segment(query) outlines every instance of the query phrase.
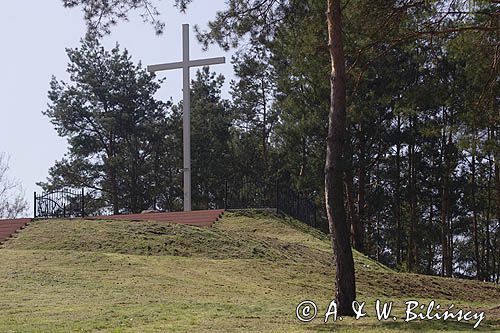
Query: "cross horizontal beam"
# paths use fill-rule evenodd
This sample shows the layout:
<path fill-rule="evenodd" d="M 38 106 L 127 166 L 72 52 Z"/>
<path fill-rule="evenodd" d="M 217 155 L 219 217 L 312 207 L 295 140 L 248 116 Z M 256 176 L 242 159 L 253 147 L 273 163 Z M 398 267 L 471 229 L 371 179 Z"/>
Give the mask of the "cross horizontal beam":
<path fill-rule="evenodd" d="M 218 64 L 225 64 L 225 57 L 217 57 L 215 58 L 209 58 L 205 59 L 193 60 L 189 61 L 187 67 L 193 67 L 206 66 Z M 184 68 L 185 62 L 181 61 L 182 62 L 177 62 L 155 65 L 151 65 L 147 67 L 148 72 L 153 72 L 169 70 Z"/>

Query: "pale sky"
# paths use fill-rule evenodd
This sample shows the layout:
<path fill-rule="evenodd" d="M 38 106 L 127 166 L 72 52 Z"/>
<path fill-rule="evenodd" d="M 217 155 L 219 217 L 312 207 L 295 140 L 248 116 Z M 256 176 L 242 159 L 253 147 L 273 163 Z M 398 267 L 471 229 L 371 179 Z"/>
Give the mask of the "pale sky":
<path fill-rule="evenodd" d="M 26 192 L 26 197 L 31 206 L 28 216 L 32 216 L 33 192 L 42 190 L 34 184 L 46 179 L 50 167 L 64 156 L 67 147 L 65 139 L 58 137 L 48 118 L 40 113 L 47 108 L 49 83 L 51 76 L 67 81 L 68 77 L 66 70 L 68 59 L 64 48 L 75 48 L 86 31 L 82 12 L 78 9 L 64 9 L 61 0 L 24 0 L 22 1 L 4 1 L 0 14 L 0 63 L 2 67 L 0 79 L 0 151 L 10 155 L 10 176 L 20 180 Z M 203 52 L 201 46 L 196 41 L 193 30 L 195 23 L 205 28 L 208 21 L 214 18 L 217 11 L 225 8 L 225 0 L 198 0 L 191 4 L 186 14 L 181 14 L 173 5 L 174 0 L 163 0 L 160 9 L 167 27 L 163 35 L 157 37 L 152 26 L 142 22 L 138 16 L 133 18 L 128 22 L 121 22 L 112 29 L 112 34 L 103 39 L 104 46 L 110 50 L 118 41 L 122 49 L 127 48 L 135 62 L 141 61 L 144 67 L 148 65 L 182 60 L 182 46 L 181 42 L 182 24 L 188 22 L 191 26 L 191 59 L 226 56 L 226 64 L 214 66 L 210 69 L 222 73 L 226 78 L 223 96 L 228 97 L 228 83 L 233 77 L 233 71 L 230 62 L 232 53 L 226 53 L 216 46 L 212 46 L 207 52 Z M 182 70 L 164 72 L 158 76 L 167 78 L 158 97 L 165 100 L 172 97 L 175 103 L 182 98 Z M 191 74 L 193 79 L 196 69 L 192 69 Z"/>

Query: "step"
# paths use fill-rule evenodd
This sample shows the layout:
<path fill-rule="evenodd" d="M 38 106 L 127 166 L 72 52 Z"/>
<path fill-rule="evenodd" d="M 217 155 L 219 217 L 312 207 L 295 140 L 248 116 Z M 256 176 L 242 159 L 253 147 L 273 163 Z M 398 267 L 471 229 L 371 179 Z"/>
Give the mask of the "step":
<path fill-rule="evenodd" d="M 203 211 L 180 212 L 159 212 L 139 214 L 131 214 L 115 215 L 105 216 L 89 217 L 89 219 L 117 218 L 121 218 L 125 216 L 129 219 L 138 218 L 142 219 L 145 217 L 166 216 L 171 217 L 180 217 L 188 215 L 195 216 L 214 216 L 214 215 L 218 216 L 222 214 L 225 210 L 201 210 Z"/>
<path fill-rule="evenodd" d="M 4 226 L 0 226 L 0 230 L 16 230 L 24 228 L 26 225 L 24 224 L 22 225 L 18 225 Z"/>
<path fill-rule="evenodd" d="M 19 220 L 21 221 L 9 220 L 0 220 L 0 226 L 5 225 L 24 225 L 30 222 L 31 221 Z"/>
<path fill-rule="evenodd" d="M 185 218 L 183 219 L 178 219 L 170 220 L 160 219 L 156 220 L 146 219 L 124 219 L 121 221 L 126 221 L 128 220 L 134 222 L 144 222 L 149 221 L 159 223 L 165 223 L 184 224 L 198 225 L 201 224 L 208 224 L 212 225 L 216 220 L 215 218 L 209 219 L 211 218 L 201 218 L 203 219 L 198 218 L 188 219 L 189 218 Z"/>
<path fill-rule="evenodd" d="M 14 234 L 25 227 L 30 221 L 31 223 L 31 219 L 27 218 L 21 218 L 23 219 L 18 219 L 0 220 L 0 243 L 2 243 L 8 239 Z"/>
<path fill-rule="evenodd" d="M 0 232 L 6 232 L 14 230 L 15 232 L 15 230 L 19 230 L 24 228 L 24 226 L 19 226 L 15 227 L 0 227 Z"/>
<path fill-rule="evenodd" d="M 134 216 L 122 215 L 124 216 L 119 216 L 108 218 L 104 218 L 102 219 L 117 220 L 121 220 L 144 221 L 171 221 L 169 222 L 182 221 L 187 219 L 190 220 L 215 220 L 219 218 L 219 215 L 205 216 L 179 216 L 175 217 L 169 216 Z"/>
<path fill-rule="evenodd" d="M 178 217 L 162 216 L 150 217 L 138 218 L 138 220 L 142 220 L 161 221 L 173 221 L 194 220 L 214 220 L 219 218 L 219 215 L 216 215 L 212 216 L 186 216 Z"/>
<path fill-rule="evenodd" d="M 87 219 L 96 220 L 120 220 L 143 221 L 149 221 L 171 223 L 186 224 L 198 226 L 211 226 L 216 221 L 217 221 L 224 212 L 224 210 L 201 210 L 203 211 L 179 212 L 167 212 L 136 214 L 104 216 L 90 217 Z"/>

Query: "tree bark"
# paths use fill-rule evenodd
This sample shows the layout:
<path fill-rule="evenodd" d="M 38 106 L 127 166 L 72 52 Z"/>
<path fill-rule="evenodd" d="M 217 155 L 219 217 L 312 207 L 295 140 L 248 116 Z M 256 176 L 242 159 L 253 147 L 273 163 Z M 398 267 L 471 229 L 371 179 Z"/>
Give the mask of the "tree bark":
<path fill-rule="evenodd" d="M 345 164 L 344 152 L 346 140 L 346 86 L 345 59 L 343 47 L 341 13 L 341 7 L 340 0 L 328 0 L 327 16 L 329 40 L 329 50 L 331 58 L 331 102 L 329 116 L 326 159 L 325 166 L 325 189 L 326 207 L 336 263 L 336 301 L 339 315 L 355 315 L 351 305 L 356 296 L 354 264 L 349 236 L 349 229 L 344 204 L 343 180 Z"/>

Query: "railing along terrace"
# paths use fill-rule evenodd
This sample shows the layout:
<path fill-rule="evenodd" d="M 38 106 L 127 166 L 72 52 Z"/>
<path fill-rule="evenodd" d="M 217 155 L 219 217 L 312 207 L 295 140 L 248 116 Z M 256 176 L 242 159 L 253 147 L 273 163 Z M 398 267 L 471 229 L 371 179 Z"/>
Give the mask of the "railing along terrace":
<path fill-rule="evenodd" d="M 200 193 L 193 193 L 194 207 L 201 207 L 201 209 L 262 209 L 267 208 L 276 209 L 277 212 L 286 214 L 328 234 L 328 225 L 320 215 L 317 206 L 311 198 L 298 191 L 294 191 L 290 185 L 276 182 L 243 179 L 241 180 L 224 180 L 221 185 L 214 185 L 218 182 L 211 182 L 216 189 L 205 190 Z M 85 194 L 85 190 L 62 189 L 57 191 L 45 192 L 39 195 L 34 192 L 34 218 L 84 217 L 88 215 L 96 215 L 96 211 L 101 215 L 109 215 L 109 208 L 97 207 L 106 203 L 102 200 L 102 196 L 97 194 L 93 191 Z"/>

